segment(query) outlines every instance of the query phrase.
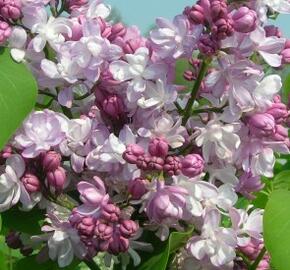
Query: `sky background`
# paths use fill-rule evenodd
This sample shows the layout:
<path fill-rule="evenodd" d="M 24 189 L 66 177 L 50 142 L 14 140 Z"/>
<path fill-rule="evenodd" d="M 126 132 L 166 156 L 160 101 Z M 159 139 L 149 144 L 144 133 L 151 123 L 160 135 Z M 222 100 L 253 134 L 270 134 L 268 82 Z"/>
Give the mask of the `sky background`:
<path fill-rule="evenodd" d="M 150 27 L 154 24 L 155 19 L 158 17 L 173 18 L 176 14 L 180 14 L 183 10 L 185 6 L 193 4 L 193 0 L 103 0 L 104 2 L 109 4 L 113 7 L 117 8 L 120 13 L 124 22 L 128 25 L 136 25 L 140 28 L 143 33 L 146 33 Z M 273 23 L 277 25 L 281 28 L 284 35 L 290 38 L 290 15 L 280 15 L 278 19 Z"/>

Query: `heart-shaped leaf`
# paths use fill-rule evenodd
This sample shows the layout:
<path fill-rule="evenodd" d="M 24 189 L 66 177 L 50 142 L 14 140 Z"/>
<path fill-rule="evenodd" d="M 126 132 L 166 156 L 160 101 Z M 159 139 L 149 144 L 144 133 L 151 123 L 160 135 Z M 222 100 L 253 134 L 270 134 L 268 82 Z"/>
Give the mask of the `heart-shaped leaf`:
<path fill-rule="evenodd" d="M 0 48 L 0 78 L 1 76 L 0 85 L 0 124 L 1 128 L 0 137 L 0 149 L 2 149 L 9 139 L 20 125 L 25 118 L 33 108 L 36 100 L 37 92 L 37 84 L 31 72 L 26 68 L 24 64 L 19 64 L 13 61 L 10 55 L 9 49 Z"/>
<path fill-rule="evenodd" d="M 271 193 L 269 200 L 265 209 L 264 220 L 264 238 L 265 244 L 267 249 L 270 253 L 273 265 L 278 270 L 289 270 L 290 262 L 290 201 L 290 191 L 286 190 L 276 190 Z"/>

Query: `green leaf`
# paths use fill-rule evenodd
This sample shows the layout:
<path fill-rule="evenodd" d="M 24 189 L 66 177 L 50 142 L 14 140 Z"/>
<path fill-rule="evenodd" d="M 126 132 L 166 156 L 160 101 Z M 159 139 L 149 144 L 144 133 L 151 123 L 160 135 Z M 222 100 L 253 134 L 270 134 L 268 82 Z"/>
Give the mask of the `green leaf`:
<path fill-rule="evenodd" d="M 183 76 L 185 70 L 191 69 L 191 67 L 188 61 L 188 59 L 180 59 L 178 60 L 177 60 L 175 68 L 175 84 L 180 85 L 185 87 L 185 91 L 191 90 L 191 89 L 193 86 L 193 82 L 185 80 Z"/>
<path fill-rule="evenodd" d="M 271 193 L 269 200 L 265 209 L 264 220 L 264 239 L 266 247 L 269 252 L 271 256 L 274 267 L 278 270 L 289 270 L 290 262 L 290 201 L 290 191 L 284 190 L 276 190 Z"/>
<path fill-rule="evenodd" d="M 167 242 L 162 245 L 159 241 L 159 245 L 162 247 L 161 248 L 157 254 L 151 254 L 149 258 L 149 259 L 144 262 L 136 269 L 141 270 L 165 270 L 167 266 L 170 256 L 170 255 L 174 253 L 185 244 L 190 237 L 191 237 L 193 230 L 189 230 L 191 231 L 183 232 L 175 232 L 171 233 Z M 158 247 L 156 246 L 154 245 L 154 248 Z"/>
<path fill-rule="evenodd" d="M 29 213 L 21 211 L 15 207 L 6 212 L 2 213 L 2 217 L 3 227 L 7 228 L 32 235 L 41 233 L 41 230 L 39 222 L 43 220 L 45 217 L 45 212 L 41 210 L 37 209 L 32 209 Z"/>
<path fill-rule="evenodd" d="M 273 186 L 274 190 L 282 189 L 289 190 L 290 190 L 290 170 L 286 170 L 279 173 L 279 174 L 275 176 L 273 183 Z"/>
<path fill-rule="evenodd" d="M 13 268 L 13 270 L 24 270 L 28 269 L 47 270 L 60 270 L 58 269 L 67 270 L 74 270 L 78 269 L 78 266 L 80 262 L 76 260 L 72 262 L 72 264 L 66 267 L 62 268 L 59 267 L 56 262 L 50 260 L 46 262 L 42 263 L 38 263 L 36 259 L 36 256 L 31 256 L 22 259 L 17 262 Z"/>
<path fill-rule="evenodd" d="M 7 259 L 1 250 L 0 253 L 0 269 L 3 270 L 9 270 L 8 268 L 8 264 Z"/>
<path fill-rule="evenodd" d="M 37 85 L 31 72 L 26 68 L 24 64 L 19 64 L 13 61 L 10 55 L 9 49 L 0 48 L 0 78 L 1 76 L 0 85 L 0 126 L 6 128 L 1 128 L 0 137 L 0 150 L 5 145 L 11 136 L 17 129 L 25 118 L 33 108 L 36 100 L 37 92 Z"/>

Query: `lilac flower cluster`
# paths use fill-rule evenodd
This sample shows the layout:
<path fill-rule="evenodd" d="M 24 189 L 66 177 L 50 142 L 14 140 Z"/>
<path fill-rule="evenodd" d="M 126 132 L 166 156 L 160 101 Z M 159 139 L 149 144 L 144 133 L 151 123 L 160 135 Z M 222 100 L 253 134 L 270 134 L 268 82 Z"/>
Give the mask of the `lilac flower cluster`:
<path fill-rule="evenodd" d="M 141 259 L 135 249 L 143 251 L 154 249 L 144 235 L 152 231 L 164 242 L 172 231 L 194 230 L 187 242 L 176 254 L 179 269 L 209 269 L 245 269 L 244 260 L 255 261 L 263 246 L 262 210 L 250 207 L 239 209 L 241 197 L 250 203 L 264 186 L 263 177 L 272 178 L 276 154 L 289 154 L 290 143 L 288 138 L 289 106 L 283 103 L 280 94 L 282 82 L 279 72 L 290 60 L 290 41 L 284 38 L 278 28 L 267 24 L 267 16 L 272 12 L 290 13 L 290 3 L 286 0 L 252 0 L 246 1 L 200 0 L 172 20 L 158 18 L 148 37 L 143 37 L 136 26 L 126 26 L 109 18 L 111 8 L 99 0 L 71 0 L 67 1 L 31 0 L 0 0 L 0 44 L 10 48 L 11 57 L 16 61 L 25 63 L 37 80 L 39 91 L 37 107 L 46 109 L 33 111 L 0 154 L 0 212 L 19 206 L 21 210 L 42 209 L 47 213 L 42 235 L 32 236 L 24 245 L 19 239 L 18 233 L 9 234 L 6 241 L 12 248 L 29 249 L 40 247 L 40 255 L 57 261 L 60 267 L 68 266 L 75 257 L 89 262 L 102 251 L 107 261 L 120 262 L 124 270 L 131 256 L 136 268 Z M 191 87 L 175 84 L 180 61 L 188 61 L 188 68 L 181 74 Z M 257 269 L 268 269 L 270 258 L 267 252 Z"/>

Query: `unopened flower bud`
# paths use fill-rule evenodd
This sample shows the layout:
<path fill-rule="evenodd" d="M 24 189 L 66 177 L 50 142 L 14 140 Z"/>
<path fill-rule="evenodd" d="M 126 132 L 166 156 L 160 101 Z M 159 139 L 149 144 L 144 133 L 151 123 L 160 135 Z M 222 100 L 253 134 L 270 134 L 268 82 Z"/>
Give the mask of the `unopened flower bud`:
<path fill-rule="evenodd" d="M 93 234 L 95 227 L 95 220 L 91 217 L 83 217 L 81 221 L 77 226 L 78 231 L 81 235 L 90 236 Z"/>
<path fill-rule="evenodd" d="M 164 159 L 160 157 L 156 157 L 154 156 L 152 157 L 151 157 L 149 162 L 148 165 L 148 169 L 152 170 L 156 170 L 159 171 L 163 170 L 164 163 Z"/>
<path fill-rule="evenodd" d="M 138 39 L 130 39 L 125 42 L 122 47 L 123 47 L 123 50 L 125 54 L 134 54 L 138 48 L 140 48 L 142 45 L 142 39 L 140 38 L 136 38 Z"/>
<path fill-rule="evenodd" d="M 241 7 L 236 11 L 232 17 L 233 21 L 233 25 L 234 29 L 238 32 L 244 33 L 248 33 L 254 31 L 256 27 L 257 19 L 257 15 L 255 11 L 248 8 L 249 7 L 244 6 L 242 7 Z"/>
<path fill-rule="evenodd" d="M 148 151 L 150 154 L 150 155 L 158 157 L 165 157 L 168 153 L 169 147 L 168 143 L 165 139 L 161 138 L 155 138 L 151 140 L 148 147 Z"/>
<path fill-rule="evenodd" d="M 115 233 L 114 232 L 112 241 L 110 242 L 108 252 L 114 255 L 118 255 L 119 253 L 123 253 L 127 251 L 129 247 L 129 240 L 121 235 L 120 233 Z"/>
<path fill-rule="evenodd" d="M 188 81 L 193 81 L 195 78 L 195 74 L 190 70 L 186 70 L 183 74 L 183 78 Z"/>
<path fill-rule="evenodd" d="M 120 224 L 120 228 L 119 228 L 121 235 L 127 238 L 130 238 L 135 235 L 139 228 L 137 223 L 132 220 L 122 220 Z"/>
<path fill-rule="evenodd" d="M 19 233 L 13 232 L 11 232 L 6 236 L 5 241 L 8 247 L 12 249 L 18 249 L 22 247 L 23 245 L 21 240 L 20 237 Z"/>
<path fill-rule="evenodd" d="M 5 19 L 11 19 L 16 20 L 20 18 L 21 16 L 21 4 L 20 0 L 0 0 L 0 15 Z"/>
<path fill-rule="evenodd" d="M 29 173 L 26 173 L 21 179 L 22 182 L 26 190 L 30 193 L 32 193 L 40 191 L 40 182 L 37 176 L 33 174 Z"/>
<path fill-rule="evenodd" d="M 220 18 L 222 19 L 217 20 L 212 27 L 212 31 L 215 38 L 219 41 L 224 39 L 233 34 L 233 30 L 232 21 L 231 19 Z"/>
<path fill-rule="evenodd" d="M 273 135 L 272 136 L 273 139 L 277 141 L 286 141 L 288 138 L 288 128 L 287 130 L 284 126 L 280 125 L 276 125 L 275 131 Z"/>
<path fill-rule="evenodd" d="M 205 20 L 205 13 L 203 7 L 201 5 L 195 4 L 197 5 L 193 5 L 192 8 L 188 9 L 186 12 L 186 14 L 191 23 L 196 24 L 203 24 Z"/>
<path fill-rule="evenodd" d="M 115 40 L 118 37 L 123 37 L 126 33 L 127 30 L 126 29 L 122 23 L 116 23 L 118 24 L 114 24 L 111 29 L 111 35 L 107 38 L 111 41 Z"/>
<path fill-rule="evenodd" d="M 226 17 L 228 12 L 227 11 L 227 5 L 226 1 L 222 0 L 214 0 L 210 2 L 212 3 L 211 4 L 210 8 L 211 10 L 211 14 L 213 21 L 215 21 L 221 18 L 225 18 Z"/>
<path fill-rule="evenodd" d="M 12 31 L 11 28 L 8 23 L 5 22 L 0 20 L 0 44 L 2 44 L 6 42 L 10 36 Z"/>
<path fill-rule="evenodd" d="M 67 3 L 68 8 L 71 13 L 73 11 L 80 8 L 88 3 L 88 0 L 68 0 Z"/>
<path fill-rule="evenodd" d="M 47 174 L 47 179 L 49 186 L 54 188 L 57 192 L 61 192 L 63 189 L 65 185 L 66 181 L 66 173 L 64 169 L 65 168 L 59 167 L 54 171 L 49 171 Z"/>
<path fill-rule="evenodd" d="M 195 177 L 201 174 L 204 168 L 204 161 L 202 157 L 200 155 L 196 154 L 189 154 L 184 157 L 181 162 L 182 168 L 181 167 L 182 174 L 188 177 Z"/>
<path fill-rule="evenodd" d="M 104 205 L 102 209 L 102 218 L 110 222 L 115 222 L 119 220 L 120 212 L 120 208 L 113 204 L 108 204 Z"/>
<path fill-rule="evenodd" d="M 164 170 L 166 172 L 171 176 L 175 175 L 179 175 L 181 172 L 181 162 L 179 157 L 175 156 L 168 156 L 165 161 Z"/>
<path fill-rule="evenodd" d="M 275 130 L 275 121 L 274 117 L 270 114 L 266 113 L 258 113 L 252 116 L 251 116 L 248 122 L 251 133 L 257 136 L 269 136 L 273 134 Z"/>
<path fill-rule="evenodd" d="M 61 155 L 58 153 L 54 151 L 49 151 L 44 155 L 42 163 L 43 167 L 43 169 L 47 172 L 56 170 L 60 165 L 61 161 Z"/>
<path fill-rule="evenodd" d="M 201 53 L 205 55 L 210 56 L 214 55 L 217 51 L 219 46 L 218 47 L 218 43 L 214 40 L 213 41 L 212 37 L 207 34 L 205 34 L 199 39 L 198 46 L 198 47 Z"/>
<path fill-rule="evenodd" d="M 95 229 L 94 234 L 100 239 L 104 241 L 107 241 L 111 239 L 113 232 L 113 227 L 108 225 L 104 223 L 100 223 L 100 222 L 96 225 Z"/>
<path fill-rule="evenodd" d="M 273 116 L 275 120 L 275 122 L 279 124 L 285 121 L 286 121 L 287 118 L 289 114 L 286 105 L 280 102 L 276 102 L 278 103 L 273 103 L 271 107 L 267 110 L 267 113 Z"/>
<path fill-rule="evenodd" d="M 130 181 L 128 185 L 128 190 L 134 200 L 138 200 L 147 192 L 147 188 L 146 187 L 148 183 L 148 180 L 141 178 L 135 178 L 135 179 Z"/>
<path fill-rule="evenodd" d="M 265 33 L 266 33 L 266 37 L 270 37 L 275 36 L 279 38 L 282 37 L 282 34 L 279 28 L 273 25 L 268 25 L 264 27 Z"/>
<path fill-rule="evenodd" d="M 102 107 L 105 113 L 106 113 L 111 117 L 115 119 L 119 119 L 124 113 L 124 104 L 122 100 L 119 96 L 115 95 L 109 95 L 108 97 L 104 99 L 102 103 Z"/>
<path fill-rule="evenodd" d="M 126 150 L 123 154 L 123 157 L 128 163 L 132 164 L 136 164 L 137 162 L 138 157 L 144 155 L 145 152 L 143 148 L 140 146 L 136 144 L 131 144 L 127 146 Z"/>

